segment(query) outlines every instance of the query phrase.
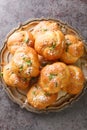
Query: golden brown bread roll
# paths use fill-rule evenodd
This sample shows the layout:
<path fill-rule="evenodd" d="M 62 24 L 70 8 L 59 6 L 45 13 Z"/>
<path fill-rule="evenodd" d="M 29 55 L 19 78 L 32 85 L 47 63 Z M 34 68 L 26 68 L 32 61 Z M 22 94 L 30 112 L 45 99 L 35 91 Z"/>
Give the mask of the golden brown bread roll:
<path fill-rule="evenodd" d="M 38 109 L 44 109 L 48 106 L 54 103 L 56 100 L 58 96 L 58 94 L 50 94 L 43 91 L 41 87 L 37 84 L 36 84 L 32 86 L 27 95 L 27 99 L 29 104 L 30 104 L 34 107 Z"/>
<path fill-rule="evenodd" d="M 65 34 L 66 46 L 64 53 L 62 54 L 60 60 L 61 58 L 61 61 L 65 62 L 63 63 L 71 64 L 75 63 L 84 53 L 84 46 L 83 42 L 79 40 L 76 36 L 71 34 L 67 34 L 66 36 Z"/>
<path fill-rule="evenodd" d="M 50 65 L 46 65 L 41 71 L 40 76 L 39 83 L 43 90 L 49 93 L 56 93 L 60 91 L 60 89 L 62 89 L 66 87 L 69 83 L 70 73 L 67 66 L 63 63 L 59 62 L 55 62 L 57 63 L 54 63 Z"/>
<path fill-rule="evenodd" d="M 47 31 L 57 31 L 59 28 L 57 23 L 56 22 L 48 21 L 40 21 L 42 22 L 38 22 L 40 23 L 35 26 L 33 31 L 32 32 L 33 36 L 36 38 L 38 35 L 43 34 Z"/>
<path fill-rule="evenodd" d="M 10 53 L 14 54 L 15 52 L 19 47 L 24 45 L 25 47 L 25 45 L 33 47 L 34 45 L 34 39 L 32 34 L 28 31 L 17 31 L 19 32 L 15 32 L 8 38 L 7 45 L 8 49 L 10 52 Z"/>
<path fill-rule="evenodd" d="M 65 40 L 64 36 L 62 32 L 58 30 L 59 31 L 47 31 L 43 34 L 40 34 L 40 35 L 36 37 L 35 43 L 35 47 L 34 45 L 36 51 L 38 51 L 36 52 L 45 58 L 45 59 L 50 60 L 54 60 L 59 59 L 63 52 L 65 47 Z"/>
<path fill-rule="evenodd" d="M 34 49 L 30 47 L 24 46 L 22 47 L 20 47 L 15 53 L 12 59 L 12 65 L 14 72 L 18 74 L 20 76 L 24 78 L 27 78 L 34 77 L 38 76 L 39 72 L 39 68 L 40 64 L 39 63 L 38 56 Z"/>
<path fill-rule="evenodd" d="M 68 66 L 70 73 L 70 83 L 67 87 L 66 91 L 70 94 L 77 94 L 81 92 L 84 86 L 84 81 L 85 81 L 83 72 L 82 72 L 80 68 L 75 66 L 69 65 L 71 66 Z"/>
<path fill-rule="evenodd" d="M 6 84 L 11 87 L 16 87 L 20 89 L 26 89 L 29 85 L 29 79 L 21 78 L 15 73 L 14 72 L 12 66 L 12 64 L 10 63 L 8 64 L 5 66 L 4 65 L 3 72 L 3 78 Z"/>

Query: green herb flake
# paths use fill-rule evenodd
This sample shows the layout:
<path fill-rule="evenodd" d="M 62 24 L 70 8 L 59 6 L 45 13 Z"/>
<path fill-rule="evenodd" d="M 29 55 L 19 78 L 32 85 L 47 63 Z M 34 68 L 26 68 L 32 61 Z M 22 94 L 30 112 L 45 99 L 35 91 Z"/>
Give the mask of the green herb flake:
<path fill-rule="evenodd" d="M 44 92 L 45 96 L 50 96 L 52 94 L 45 92 L 45 94 Z"/>
<path fill-rule="evenodd" d="M 69 47 L 72 43 L 67 42 L 66 45 L 66 52 L 67 52 Z"/>
<path fill-rule="evenodd" d="M 7 70 L 11 69 L 9 68 L 5 69 Z"/>
<path fill-rule="evenodd" d="M 28 38 L 23 41 L 27 44 L 29 42 L 29 38 Z"/>
<path fill-rule="evenodd" d="M 32 93 L 34 96 L 36 92 L 34 91 Z"/>
<path fill-rule="evenodd" d="M 54 50 L 56 46 L 56 42 L 53 42 L 51 46 L 50 45 L 50 50 Z"/>
<path fill-rule="evenodd" d="M 23 57 L 23 61 L 24 60 L 27 58 Z"/>
<path fill-rule="evenodd" d="M 32 65 L 32 61 L 30 60 L 29 60 L 25 62 L 28 64 L 26 65 L 31 66 Z"/>
<path fill-rule="evenodd" d="M 58 75 L 56 74 L 50 74 L 49 76 L 49 80 L 51 80 L 56 76 Z"/>
<path fill-rule="evenodd" d="M 24 65 L 20 66 L 19 70 L 22 71 L 23 70 L 23 66 Z"/>
<path fill-rule="evenodd" d="M 43 31 L 47 31 L 46 27 L 44 30 L 43 28 Z"/>
<path fill-rule="evenodd" d="M 0 72 L 0 77 L 3 77 L 3 72 Z"/>

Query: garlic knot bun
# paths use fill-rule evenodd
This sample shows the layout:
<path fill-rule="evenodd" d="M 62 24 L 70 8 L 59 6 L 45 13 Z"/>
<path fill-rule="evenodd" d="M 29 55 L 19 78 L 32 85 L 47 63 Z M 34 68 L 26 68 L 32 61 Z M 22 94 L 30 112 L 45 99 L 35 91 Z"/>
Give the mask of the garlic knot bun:
<path fill-rule="evenodd" d="M 44 92 L 42 88 L 37 84 L 36 84 L 32 86 L 27 95 L 27 99 L 29 104 L 30 104 L 34 107 L 38 109 L 44 109 L 48 106 L 49 106 L 55 102 L 58 96 L 58 94 L 50 94 L 46 92 Z"/>
<path fill-rule="evenodd" d="M 39 82 L 39 83 L 43 90 L 49 93 L 58 93 L 60 90 L 61 89 L 65 88 L 69 83 L 70 73 L 68 68 L 64 63 L 60 62 L 57 62 L 50 65 L 47 65 L 44 67 L 43 68 L 41 71 Z"/>
<path fill-rule="evenodd" d="M 9 64 L 5 65 L 3 69 L 3 78 L 6 84 L 11 87 L 15 88 L 15 87 L 23 90 L 27 88 L 29 85 L 29 80 L 31 79 L 27 79 L 19 77 L 13 70 L 12 65 L 10 62 Z"/>
<path fill-rule="evenodd" d="M 39 72 L 39 68 L 40 66 L 37 53 L 36 52 L 33 48 L 25 46 L 26 47 L 20 47 L 15 53 L 12 59 L 12 65 L 14 72 L 18 74 L 20 77 L 27 78 L 34 77 L 38 76 Z"/>
<path fill-rule="evenodd" d="M 67 92 L 70 94 L 79 94 L 82 90 L 84 86 L 84 82 L 85 80 L 84 75 L 81 69 L 78 67 L 71 65 L 69 66 L 68 66 L 70 73 L 70 83 L 67 87 Z"/>
<path fill-rule="evenodd" d="M 16 31 L 18 32 L 14 32 L 8 39 L 7 44 L 8 49 L 10 52 L 10 53 L 14 54 L 16 50 L 20 47 L 24 45 L 25 47 L 25 45 L 33 47 L 34 45 L 34 39 L 32 34 L 28 31 Z"/>
<path fill-rule="evenodd" d="M 75 63 L 84 53 L 84 46 L 83 42 L 78 39 L 77 36 L 70 34 L 69 34 L 65 35 L 65 37 L 66 45 L 64 53 L 62 54 L 60 60 L 61 58 L 61 61 L 65 62 L 63 63 L 71 64 Z"/>
<path fill-rule="evenodd" d="M 47 31 L 57 31 L 59 28 L 58 24 L 56 22 L 48 21 L 42 21 L 36 25 L 33 30 L 32 33 L 34 35 L 34 39 L 35 38 L 41 34 L 43 34 Z"/>
<path fill-rule="evenodd" d="M 60 58 L 64 50 L 65 46 L 65 40 L 64 36 L 62 32 L 58 30 L 59 31 L 52 31 L 54 32 L 50 31 L 46 31 L 44 34 L 40 34 L 39 37 L 38 35 L 35 41 L 35 47 L 34 45 L 36 52 L 37 50 L 37 53 L 45 58 L 45 59 L 50 60 L 55 60 Z"/>

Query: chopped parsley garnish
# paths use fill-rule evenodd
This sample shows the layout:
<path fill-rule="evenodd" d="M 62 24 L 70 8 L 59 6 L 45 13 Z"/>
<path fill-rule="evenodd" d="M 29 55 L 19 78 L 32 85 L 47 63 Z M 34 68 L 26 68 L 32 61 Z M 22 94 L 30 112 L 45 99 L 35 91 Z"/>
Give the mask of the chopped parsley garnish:
<path fill-rule="evenodd" d="M 24 60 L 27 58 L 23 57 L 23 61 Z"/>
<path fill-rule="evenodd" d="M 26 58 L 27 57 L 23 57 L 23 59 L 29 67 L 30 66 L 32 65 L 32 61 L 31 60 Z"/>
<path fill-rule="evenodd" d="M 31 66 L 32 65 L 32 61 L 31 60 L 27 60 L 26 62 L 28 66 Z"/>
<path fill-rule="evenodd" d="M 58 75 L 56 74 L 50 74 L 49 76 L 49 80 L 51 80 L 56 76 Z"/>
<path fill-rule="evenodd" d="M 47 31 L 46 27 L 44 30 L 43 28 L 43 31 Z"/>
<path fill-rule="evenodd" d="M 19 70 L 22 71 L 23 70 L 23 66 L 24 65 L 20 66 Z"/>
<path fill-rule="evenodd" d="M 7 70 L 11 69 L 9 68 L 5 69 Z"/>
<path fill-rule="evenodd" d="M 1 78 L 3 76 L 3 72 L 1 72 L 0 75 Z"/>
<path fill-rule="evenodd" d="M 50 96 L 52 94 L 45 92 L 45 94 L 44 92 L 45 96 Z"/>
<path fill-rule="evenodd" d="M 66 45 L 66 51 L 68 51 L 69 46 L 73 43 L 71 43 L 67 42 Z"/>
<path fill-rule="evenodd" d="M 55 49 L 56 45 L 56 42 L 52 42 L 52 46 L 51 44 L 50 49 L 51 50 Z"/>
<path fill-rule="evenodd" d="M 23 41 L 27 44 L 29 42 L 29 38 L 28 38 Z"/>
<path fill-rule="evenodd" d="M 36 92 L 34 91 L 32 93 L 34 96 Z"/>

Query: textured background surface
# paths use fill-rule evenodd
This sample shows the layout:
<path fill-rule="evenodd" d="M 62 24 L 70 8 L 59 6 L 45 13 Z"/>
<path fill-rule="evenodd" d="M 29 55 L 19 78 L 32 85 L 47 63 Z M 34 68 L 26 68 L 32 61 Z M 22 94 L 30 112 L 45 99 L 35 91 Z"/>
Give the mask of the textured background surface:
<path fill-rule="evenodd" d="M 2 45 L 3 41 L 4 40 L 6 35 L 10 30 L 18 25 L 18 23 L 23 22 L 29 19 L 29 18 L 44 17 L 57 18 L 67 22 L 75 28 L 78 29 L 81 34 L 84 38 L 86 41 L 87 39 L 87 0 L 0 0 L 0 45 Z M 68 108 L 60 112 L 56 113 L 42 114 L 38 115 L 33 113 L 31 113 L 23 109 L 23 110 L 17 105 L 12 102 L 8 97 L 1 86 L 0 87 L 0 130 L 87 130 L 87 91 L 81 98 L 78 102 L 76 102 Z"/>

